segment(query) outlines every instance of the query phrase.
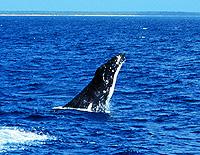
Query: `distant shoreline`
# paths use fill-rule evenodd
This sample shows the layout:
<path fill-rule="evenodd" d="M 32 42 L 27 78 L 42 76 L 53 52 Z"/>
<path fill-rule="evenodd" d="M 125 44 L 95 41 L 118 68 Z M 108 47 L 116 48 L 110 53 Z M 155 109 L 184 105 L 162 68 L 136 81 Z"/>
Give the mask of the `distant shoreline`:
<path fill-rule="evenodd" d="M 100 15 L 102 14 L 97 15 L 87 14 L 83 15 L 79 14 L 69 15 L 61 15 L 45 14 L 0 14 L 0 17 L 9 16 L 7 17 L 12 16 L 14 17 L 17 16 L 15 17 L 19 16 L 23 16 L 27 17 L 25 16 L 30 17 L 28 16 L 33 17 L 40 17 L 38 16 L 44 17 L 48 17 L 49 15 L 49 17 L 53 16 L 51 17 L 56 16 L 54 17 L 59 16 L 70 16 L 68 17 L 72 16 L 72 17 L 74 16 L 79 17 L 83 16 L 90 17 L 96 16 L 97 17 L 130 17 L 149 16 L 147 15 L 126 15 L 120 14 L 122 15 L 118 15 L 112 14 L 114 15 L 102 15 L 104 14 Z"/>
<path fill-rule="evenodd" d="M 140 15 L 133 15 L 119 14 L 1 14 L 0 12 L 0 16 L 142 16 Z"/>
<path fill-rule="evenodd" d="M 0 16 L 200 16 L 200 13 L 196 12 L 75 12 L 65 11 L 67 12 L 61 11 L 0 11 Z"/>

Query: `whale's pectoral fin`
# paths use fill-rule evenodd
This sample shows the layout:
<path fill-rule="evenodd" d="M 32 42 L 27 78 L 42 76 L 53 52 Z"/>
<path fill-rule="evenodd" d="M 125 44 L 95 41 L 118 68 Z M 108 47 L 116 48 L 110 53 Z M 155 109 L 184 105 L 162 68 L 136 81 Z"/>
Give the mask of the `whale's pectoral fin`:
<path fill-rule="evenodd" d="M 83 109 L 89 111 L 101 112 L 105 112 L 109 107 L 109 102 L 113 94 L 116 81 L 118 73 L 119 73 L 121 67 L 125 60 L 125 54 L 119 54 L 111 59 L 101 66 L 96 70 L 95 75 L 91 82 L 77 95 L 73 98 L 70 102 L 63 106 L 63 108 Z"/>

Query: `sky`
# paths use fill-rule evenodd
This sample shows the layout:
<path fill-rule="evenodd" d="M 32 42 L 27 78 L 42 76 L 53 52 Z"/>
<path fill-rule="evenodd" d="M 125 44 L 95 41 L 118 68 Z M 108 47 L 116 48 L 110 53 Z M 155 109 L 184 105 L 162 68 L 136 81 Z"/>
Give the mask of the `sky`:
<path fill-rule="evenodd" d="M 166 11 L 187 12 L 200 12 L 200 0 L 0 0 L 0 11 L 134 11 Z"/>

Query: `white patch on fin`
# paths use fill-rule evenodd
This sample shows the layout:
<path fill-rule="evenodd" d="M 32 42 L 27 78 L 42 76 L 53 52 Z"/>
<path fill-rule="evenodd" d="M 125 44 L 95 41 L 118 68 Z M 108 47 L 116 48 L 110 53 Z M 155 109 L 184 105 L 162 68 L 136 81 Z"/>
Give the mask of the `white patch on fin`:
<path fill-rule="evenodd" d="M 93 111 L 91 110 L 92 108 L 92 103 L 90 103 L 88 107 L 88 111 Z"/>
<path fill-rule="evenodd" d="M 121 55 L 120 57 L 120 55 L 116 57 L 119 59 L 117 59 L 116 64 L 120 64 Z"/>
<path fill-rule="evenodd" d="M 118 74 L 120 70 L 123 63 L 121 63 L 118 67 L 115 73 L 113 78 L 113 82 L 108 95 L 106 102 L 106 108 L 109 108 L 109 102 L 113 94 L 116 82 Z M 120 62 L 121 56 L 120 55 L 116 57 L 118 58 L 118 59 L 116 63 L 119 64 Z"/>

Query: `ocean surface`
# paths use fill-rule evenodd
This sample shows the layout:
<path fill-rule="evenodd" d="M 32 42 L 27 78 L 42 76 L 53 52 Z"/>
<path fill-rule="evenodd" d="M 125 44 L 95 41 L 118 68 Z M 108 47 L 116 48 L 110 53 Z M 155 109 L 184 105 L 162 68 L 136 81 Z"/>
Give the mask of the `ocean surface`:
<path fill-rule="evenodd" d="M 0 17 L 0 154 L 19 154 L 24 155 L 29 154 L 42 155 L 51 154 L 66 155 L 83 154 L 146 155 L 155 154 L 168 155 L 179 154 L 200 155 L 200 25 L 200 17 L 157 16 L 109 17 L 65 16 L 63 17 Z M 126 60 L 118 76 L 114 94 L 110 106 L 110 113 L 94 113 L 69 110 L 53 111 L 52 107 L 65 105 L 90 82 L 97 68 L 113 56 L 122 52 L 126 53 Z"/>

